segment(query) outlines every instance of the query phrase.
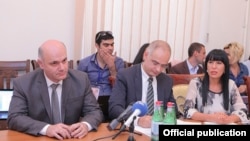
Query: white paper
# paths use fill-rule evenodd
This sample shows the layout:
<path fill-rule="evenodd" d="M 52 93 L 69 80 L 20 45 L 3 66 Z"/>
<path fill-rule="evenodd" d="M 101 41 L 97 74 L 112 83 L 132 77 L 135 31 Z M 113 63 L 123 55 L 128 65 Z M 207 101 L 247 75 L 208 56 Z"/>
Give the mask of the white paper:
<path fill-rule="evenodd" d="M 99 95 L 99 87 L 91 87 L 93 93 L 96 99 L 98 99 Z"/>
<path fill-rule="evenodd" d="M 188 121 L 177 119 L 177 125 L 202 125 L 202 122 L 196 121 Z"/>
<path fill-rule="evenodd" d="M 218 123 L 212 122 L 203 122 L 204 125 L 218 125 Z M 229 124 L 225 124 L 228 125 L 238 125 L 235 123 L 227 123 Z"/>
<path fill-rule="evenodd" d="M 151 128 L 144 128 L 137 125 L 135 127 L 135 131 L 137 131 L 150 137 L 151 137 Z"/>

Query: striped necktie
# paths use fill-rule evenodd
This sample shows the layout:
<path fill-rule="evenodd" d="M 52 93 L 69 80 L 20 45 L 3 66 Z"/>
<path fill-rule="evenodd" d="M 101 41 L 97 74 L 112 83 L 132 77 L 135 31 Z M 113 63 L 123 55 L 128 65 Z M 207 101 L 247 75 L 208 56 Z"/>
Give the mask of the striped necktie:
<path fill-rule="evenodd" d="M 147 97 L 148 114 L 151 115 L 152 115 L 154 110 L 154 95 L 153 88 L 152 84 L 153 78 L 150 77 L 148 80 L 149 84 L 148 82 Z"/>
<path fill-rule="evenodd" d="M 59 84 L 52 84 L 51 86 L 52 90 L 51 101 L 52 117 L 53 119 L 52 120 L 54 124 L 59 123 L 63 122 L 61 120 L 61 118 L 59 105 L 59 101 L 58 96 L 56 91 L 56 87 L 57 88 Z"/>

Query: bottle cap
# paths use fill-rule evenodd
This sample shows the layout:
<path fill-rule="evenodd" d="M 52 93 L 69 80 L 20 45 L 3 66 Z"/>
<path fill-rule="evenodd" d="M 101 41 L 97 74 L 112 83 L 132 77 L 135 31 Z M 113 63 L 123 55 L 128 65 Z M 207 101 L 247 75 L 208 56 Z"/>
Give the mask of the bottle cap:
<path fill-rule="evenodd" d="M 163 101 L 156 101 L 156 105 L 160 105 L 159 106 L 163 105 Z"/>
<path fill-rule="evenodd" d="M 174 103 L 172 102 L 167 102 L 167 107 L 173 107 L 174 105 Z"/>

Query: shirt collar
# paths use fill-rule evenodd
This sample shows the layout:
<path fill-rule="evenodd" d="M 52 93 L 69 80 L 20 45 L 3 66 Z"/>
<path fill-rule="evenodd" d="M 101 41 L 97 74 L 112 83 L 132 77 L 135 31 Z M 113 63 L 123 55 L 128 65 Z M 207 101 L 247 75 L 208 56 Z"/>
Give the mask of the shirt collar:
<path fill-rule="evenodd" d="M 141 68 L 142 76 L 143 80 L 146 80 L 147 81 L 149 77 L 147 73 L 145 72 L 142 65 L 144 63 L 141 63 Z M 154 82 L 156 78 L 156 77 L 152 77 L 153 79 Z"/>
<path fill-rule="evenodd" d="M 61 80 L 57 83 L 56 83 L 52 81 L 47 77 L 45 73 L 44 74 L 46 81 L 48 87 L 49 87 L 53 84 L 58 84 L 62 85 L 63 81 L 64 80 Z"/>
<path fill-rule="evenodd" d="M 188 62 L 188 58 L 186 61 L 187 63 L 188 69 L 193 72 L 197 72 L 197 71 L 199 67 L 197 66 L 193 67 L 189 61 Z"/>

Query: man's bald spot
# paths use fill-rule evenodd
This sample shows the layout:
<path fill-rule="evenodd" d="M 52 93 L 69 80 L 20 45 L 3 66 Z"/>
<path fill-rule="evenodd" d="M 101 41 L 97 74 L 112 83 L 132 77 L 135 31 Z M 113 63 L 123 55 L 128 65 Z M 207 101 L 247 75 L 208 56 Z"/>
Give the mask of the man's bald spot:
<path fill-rule="evenodd" d="M 169 53 L 170 54 L 171 54 L 171 50 L 170 46 L 166 41 L 160 40 L 156 40 L 152 42 L 147 49 L 150 55 L 154 50 L 157 50 L 155 49 L 160 48 L 165 51 L 166 49 Z"/>
<path fill-rule="evenodd" d="M 56 40 L 48 40 L 45 42 L 39 47 L 38 52 L 38 56 L 41 60 L 42 59 L 44 52 L 44 51 L 50 49 L 48 48 L 57 47 L 64 47 L 66 50 L 65 44 L 63 42 Z"/>

